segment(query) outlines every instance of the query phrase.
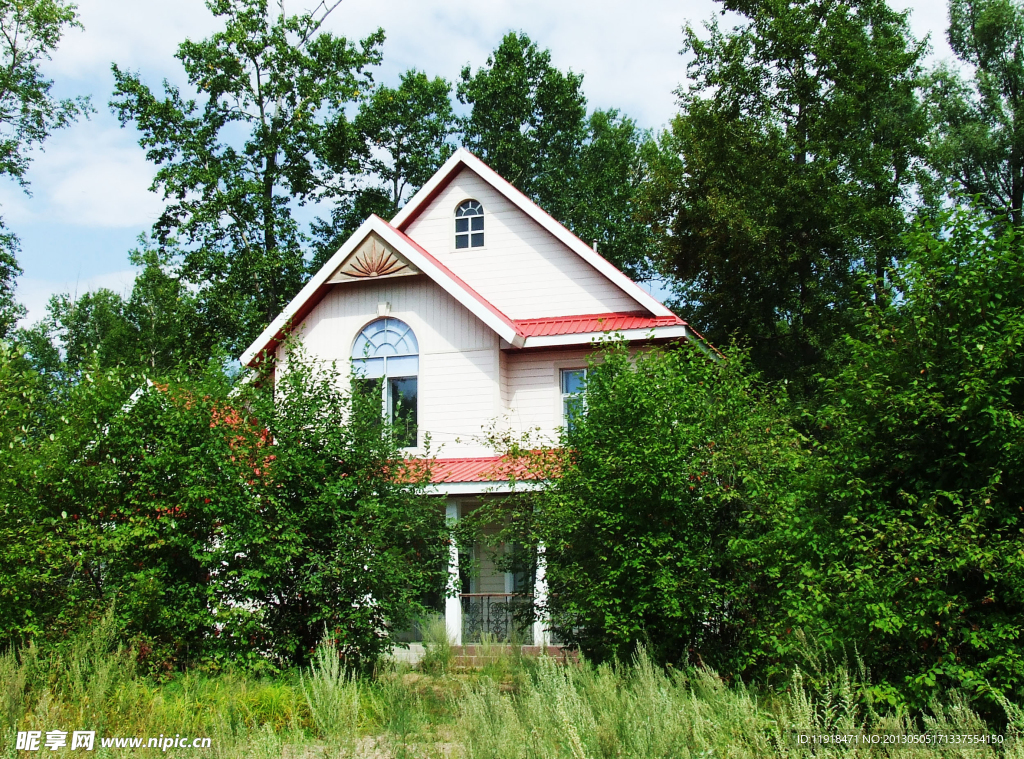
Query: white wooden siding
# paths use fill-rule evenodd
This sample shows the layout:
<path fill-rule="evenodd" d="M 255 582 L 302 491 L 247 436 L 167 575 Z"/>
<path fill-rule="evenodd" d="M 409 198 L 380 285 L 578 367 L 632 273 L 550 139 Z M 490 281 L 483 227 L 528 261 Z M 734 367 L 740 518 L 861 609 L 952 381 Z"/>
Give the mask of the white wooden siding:
<path fill-rule="evenodd" d="M 429 432 L 432 454 L 441 457 L 491 456 L 495 454 L 483 437 L 495 423 L 499 429 L 509 427 L 514 434 L 530 433 L 538 443 L 557 444 L 557 432 L 562 423 L 560 369 L 586 367 L 591 347 L 531 352 L 501 351 L 497 335 L 427 277 L 419 276 L 335 285 L 295 332 L 308 358 L 322 362 L 337 361 L 340 384 L 347 382 L 351 346 L 358 332 L 377 317 L 378 303 L 390 303 L 390 315 L 412 326 L 420 347 L 419 394 L 418 402 L 420 445 Z"/>
<path fill-rule="evenodd" d="M 468 593 L 507 593 L 507 573 L 497 571 L 495 567 L 495 557 L 497 553 L 505 551 L 503 545 L 491 545 L 477 540 L 472 546 L 469 557 L 472 562 L 472 566 L 467 565 L 463 568 L 469 570 L 470 582 Z M 479 508 L 480 504 L 478 500 L 474 499 L 460 502 L 460 509 L 461 519 L 469 516 Z M 496 524 L 488 524 L 482 528 L 485 535 L 494 536 L 501 528 Z"/>
<path fill-rule="evenodd" d="M 418 420 L 421 445 L 426 432 L 431 434 L 433 453 L 446 457 L 492 455 L 479 439 L 487 425 L 501 413 L 498 336 L 426 276 L 337 284 L 305 319 L 295 334 L 310 359 L 326 363 L 337 361 L 341 384 L 347 382 L 348 363 L 354 338 L 365 325 L 377 318 L 378 304 L 390 303 L 390 316 L 406 322 L 414 330 L 420 349 Z"/>
<path fill-rule="evenodd" d="M 510 202 L 472 171 L 464 168 L 415 220 L 404 231 L 510 318 L 517 319 L 638 310 L 637 303 Z M 476 199 L 483 205 L 485 214 L 485 248 L 454 249 L 454 211 L 461 202 L 469 198 Z"/>
<path fill-rule="evenodd" d="M 574 349 L 562 351 L 549 351 L 530 353 L 506 353 L 505 363 L 509 400 L 508 416 L 513 430 L 519 434 L 539 428 L 541 439 L 551 443 L 557 442 L 557 430 L 563 425 L 560 380 L 560 369 L 585 368 L 591 349 Z"/>
<path fill-rule="evenodd" d="M 498 384 L 498 374 L 495 368 L 497 349 L 486 350 L 421 354 L 419 397 L 420 431 L 430 433 L 432 453 L 442 457 L 485 456 L 494 455 L 484 439 L 485 430 L 501 410 L 495 399 L 495 390 Z"/>
<path fill-rule="evenodd" d="M 507 593 L 507 586 L 506 573 L 497 571 L 495 558 L 504 551 L 504 544 L 490 545 L 484 542 L 477 542 L 474 546 L 474 557 L 476 565 L 471 585 L 473 592 L 482 593 Z M 486 526 L 482 529 L 485 535 L 493 536 L 499 532 L 501 526 L 495 524 Z"/>

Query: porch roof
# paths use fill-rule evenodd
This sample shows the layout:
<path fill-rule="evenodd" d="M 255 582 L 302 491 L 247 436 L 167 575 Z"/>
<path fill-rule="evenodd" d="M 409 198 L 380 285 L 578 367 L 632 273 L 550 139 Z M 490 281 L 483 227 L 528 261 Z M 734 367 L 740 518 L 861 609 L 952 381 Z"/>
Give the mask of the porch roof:
<path fill-rule="evenodd" d="M 548 479 L 558 476 L 558 450 L 535 450 L 517 458 L 502 456 L 419 459 L 407 460 L 407 464 L 413 467 L 430 467 L 430 492 L 457 495 L 537 490 Z"/>
<path fill-rule="evenodd" d="M 432 460 L 430 464 L 431 483 L 484 482 L 502 482 L 510 480 L 514 474 L 517 479 L 535 480 L 540 478 L 521 462 L 513 462 L 504 456 L 492 456 L 488 457 L 440 458 Z"/>

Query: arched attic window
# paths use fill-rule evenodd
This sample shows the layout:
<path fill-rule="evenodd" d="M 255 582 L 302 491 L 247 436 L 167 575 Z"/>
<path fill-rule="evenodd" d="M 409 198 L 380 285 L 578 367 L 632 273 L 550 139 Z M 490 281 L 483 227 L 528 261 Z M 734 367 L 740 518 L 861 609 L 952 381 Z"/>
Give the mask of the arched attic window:
<path fill-rule="evenodd" d="M 484 212 L 482 206 L 478 201 L 470 199 L 465 201 L 458 206 L 455 215 L 455 245 L 456 249 L 484 247 Z"/>
<path fill-rule="evenodd" d="M 399 447 L 414 447 L 417 443 L 418 345 L 413 329 L 400 320 L 386 317 L 372 322 L 362 329 L 353 343 L 352 362 L 358 388 L 367 393 L 380 392 L 384 416 L 391 423 Z"/>

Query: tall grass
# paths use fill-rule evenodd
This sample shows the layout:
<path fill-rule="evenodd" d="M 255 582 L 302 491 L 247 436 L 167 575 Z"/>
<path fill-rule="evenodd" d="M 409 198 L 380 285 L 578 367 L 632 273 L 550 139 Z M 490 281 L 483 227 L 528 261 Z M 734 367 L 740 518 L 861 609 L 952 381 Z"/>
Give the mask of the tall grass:
<path fill-rule="evenodd" d="M 978 735 L 991 731 L 960 694 L 951 692 L 914 720 L 905 713 L 873 707 L 867 672 L 831 666 L 794 672 L 789 689 L 782 693 L 763 692 L 725 683 L 711 670 L 670 671 L 657 666 L 642 652 L 628 665 L 559 664 L 551 658 L 528 659 L 492 640 L 482 642 L 489 659 L 480 670 L 457 671 L 450 660 L 435 673 L 397 669 L 379 671 L 374 679 L 349 676 L 330 642 L 318 647 L 311 670 L 263 679 L 232 671 L 209 676 L 193 671 L 159 683 L 136 672 L 133 653 L 117 645 L 111 620 L 102 620 L 60 652 L 42 653 L 33 646 L 0 654 L 0 757 L 14 757 L 17 730 L 95 730 L 99 736 L 148 737 L 175 735 L 212 738 L 210 749 L 170 748 L 161 754 L 171 757 L 339 757 L 387 759 L 434 757 L 477 759 L 684 759 L 691 757 L 949 757 L 1024 756 L 1019 740 L 1024 714 L 1018 705 L 1004 702 L 1008 725 L 1005 746 L 967 745 L 800 745 L 796 736 L 847 733 Z M 139 756 L 139 749 L 101 748 L 97 742 L 94 757 Z"/>
<path fill-rule="evenodd" d="M 347 675 L 334 642 L 326 640 L 317 647 L 308 677 L 300 675 L 303 693 L 313 722 L 320 737 L 333 740 L 341 749 L 351 754 L 354 750 L 358 736 L 360 705 L 360 689 L 358 681 L 352 675 Z"/>
<path fill-rule="evenodd" d="M 198 672 L 181 675 L 161 684 L 136 672 L 134 653 L 117 644 L 111 618 L 100 621 L 60 651 L 43 655 L 33 646 L 0 654 L 0 757 L 16 757 L 16 732 L 62 730 L 70 734 L 76 730 L 97 732 L 93 756 L 139 756 L 139 748 L 102 748 L 99 737 L 135 737 L 182 736 L 211 738 L 211 748 L 202 750 L 201 755 L 228 759 L 256 756 L 282 756 L 283 745 L 321 746 L 320 756 L 351 756 L 351 737 L 357 728 L 348 714 L 336 722 L 340 729 L 331 732 L 328 741 L 317 720 L 327 720 L 328 710 L 339 705 L 344 714 L 345 697 L 355 689 L 349 682 L 333 677 L 322 655 L 305 681 L 292 674 L 273 679 L 258 679 L 234 672 L 210 677 Z M 171 747 L 159 753 L 167 757 L 198 756 L 198 749 Z M 342 692 L 331 702 L 331 686 Z M 306 692 L 319 710 L 309 707 Z M 71 751 L 65 747 L 54 754 Z"/>
<path fill-rule="evenodd" d="M 789 691 L 767 700 L 742 685 L 727 685 L 710 669 L 671 673 L 656 667 L 642 650 L 630 666 L 557 665 L 551 658 L 541 658 L 534 677 L 516 693 L 505 693 L 498 682 L 484 677 L 460 702 L 461 716 L 456 733 L 462 738 L 466 756 L 475 759 L 687 759 L 691 757 L 856 757 L 860 756 L 935 757 L 1024 756 L 1013 727 L 1003 746 L 971 745 L 799 744 L 798 736 L 881 733 L 899 736 L 920 734 L 979 735 L 990 731 L 959 694 L 953 692 L 918 723 L 902 713 L 881 713 L 865 705 L 865 683 L 856 681 L 843 666 L 811 687 L 800 672 L 795 673 Z"/>
<path fill-rule="evenodd" d="M 425 619 L 420 624 L 425 652 L 420 664 L 422 670 L 433 674 L 443 674 L 451 670 L 455 659 L 455 654 L 445 618 L 440 615 L 434 615 Z"/>

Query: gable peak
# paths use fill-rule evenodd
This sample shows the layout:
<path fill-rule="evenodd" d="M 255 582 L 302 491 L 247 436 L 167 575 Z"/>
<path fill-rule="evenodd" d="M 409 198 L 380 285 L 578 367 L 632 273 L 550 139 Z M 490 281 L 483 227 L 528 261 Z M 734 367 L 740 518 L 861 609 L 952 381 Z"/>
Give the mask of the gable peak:
<path fill-rule="evenodd" d="M 387 243 L 374 231 L 370 231 L 363 240 L 344 260 L 334 271 L 326 281 L 331 284 L 415 275 L 421 272 L 414 266 L 392 246 Z"/>

